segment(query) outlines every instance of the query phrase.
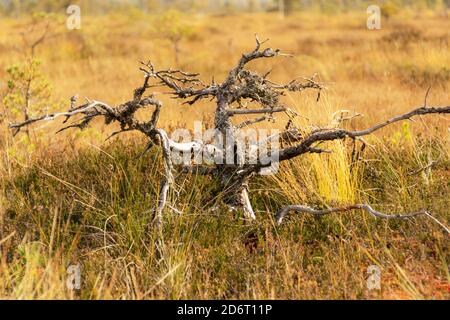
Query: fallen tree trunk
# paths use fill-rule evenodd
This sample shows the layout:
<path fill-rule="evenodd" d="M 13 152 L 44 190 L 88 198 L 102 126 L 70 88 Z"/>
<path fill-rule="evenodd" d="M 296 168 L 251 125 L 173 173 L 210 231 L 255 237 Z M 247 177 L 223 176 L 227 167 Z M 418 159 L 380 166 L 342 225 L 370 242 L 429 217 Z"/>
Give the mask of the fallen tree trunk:
<path fill-rule="evenodd" d="M 350 131 L 339 128 L 318 128 L 307 134 L 302 134 L 300 129 L 292 128 L 292 119 L 297 115 L 289 107 L 282 104 L 279 98 L 286 92 L 301 92 L 305 90 L 316 90 L 320 99 L 320 92 L 326 88 L 313 77 L 309 78 L 300 77 L 285 84 L 278 84 L 268 79 L 269 73 L 262 75 L 246 69 L 247 65 L 254 60 L 285 56 L 280 51 L 269 48 L 262 49 L 263 42 L 256 38 L 256 46 L 254 50 L 243 55 L 222 83 L 203 84 L 196 74 L 173 69 L 157 71 L 152 63 L 142 63 L 141 70 L 144 74 L 144 84 L 134 91 L 133 99 L 118 106 L 113 107 L 101 101 L 90 101 L 76 108 L 73 99 L 69 111 L 50 114 L 28 119 L 23 122 L 9 125 L 16 134 L 33 123 L 52 120 L 63 117 L 65 126 L 58 132 L 71 128 L 85 129 L 94 118 L 103 117 L 106 124 L 118 122 L 121 129 L 111 136 L 128 131 L 139 131 L 148 137 L 150 141 L 146 151 L 154 145 L 159 145 L 162 149 L 165 168 L 158 197 L 158 203 L 154 211 L 156 225 L 160 229 L 163 222 L 163 213 L 167 203 L 168 192 L 174 181 L 173 152 L 181 153 L 191 160 L 204 153 L 212 155 L 213 164 L 199 164 L 183 163 L 185 170 L 218 176 L 220 183 L 220 189 L 224 203 L 233 209 L 241 210 L 245 218 L 252 221 L 257 219 L 251 204 L 248 184 L 254 176 L 275 165 L 309 153 L 326 153 L 331 152 L 320 147 L 322 142 L 346 139 L 356 140 L 397 122 L 425 115 L 450 113 L 450 106 L 431 107 L 427 105 L 426 98 L 424 105 L 363 130 Z M 179 143 L 170 139 L 165 131 L 158 127 L 158 120 L 163 104 L 146 92 L 154 85 L 168 87 L 174 98 L 186 100 L 186 104 L 192 105 L 205 98 L 215 99 L 214 142 L 194 141 Z M 282 148 L 271 149 L 269 154 L 262 155 L 261 148 L 267 151 L 269 142 L 273 137 L 269 137 L 251 145 L 258 154 L 256 158 L 251 156 L 251 148 L 243 148 L 244 143 L 240 139 L 240 130 L 251 125 L 273 119 L 273 115 L 281 112 L 287 114 L 290 119 L 281 132 L 275 135 Z M 369 204 L 352 204 L 339 208 L 315 209 L 302 205 L 289 205 L 279 211 L 276 217 L 277 224 L 281 224 L 289 212 L 294 211 L 316 215 L 320 215 L 355 210 L 363 210 L 378 218 L 387 219 L 407 219 L 421 215 L 428 216 L 449 234 L 449 229 L 424 210 L 413 213 L 390 215 L 376 211 Z M 137 110 L 153 106 L 154 110 L 149 121 L 138 121 L 135 116 Z M 232 120 L 235 115 L 253 115 L 257 118 L 234 125 Z M 67 124 L 67 120 L 77 116 L 82 116 L 75 123 Z M 250 108 L 243 101 L 258 105 L 258 108 Z M 156 81 L 156 84 L 149 85 L 151 81 Z"/>

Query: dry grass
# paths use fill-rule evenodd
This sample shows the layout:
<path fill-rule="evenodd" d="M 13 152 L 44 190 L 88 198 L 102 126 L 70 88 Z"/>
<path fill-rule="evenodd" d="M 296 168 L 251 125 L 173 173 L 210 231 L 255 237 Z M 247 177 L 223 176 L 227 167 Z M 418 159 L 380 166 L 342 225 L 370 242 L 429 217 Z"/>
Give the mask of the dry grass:
<path fill-rule="evenodd" d="M 251 186 L 254 207 L 259 211 L 259 222 L 248 227 L 228 211 L 210 212 L 217 200 L 208 196 L 215 187 L 215 181 L 195 176 L 179 177 L 177 192 L 171 194 L 171 204 L 184 213 L 180 216 L 167 211 L 161 257 L 156 254 L 149 210 L 155 205 L 161 167 L 158 153 L 151 153 L 138 161 L 134 160 L 144 146 L 142 138 L 127 134 L 111 142 L 103 142 L 108 130 L 98 123 L 95 129 L 53 136 L 55 125 L 35 130 L 30 143 L 21 138 L 13 140 L 3 124 L 0 139 L 0 298 L 43 299 L 55 298 L 96 299 L 212 298 L 367 299 L 373 298 L 450 299 L 449 238 L 435 225 L 420 217 L 410 222 L 379 221 L 357 212 L 320 218 L 294 216 L 281 228 L 275 228 L 271 214 L 284 204 L 295 202 L 322 205 L 366 201 L 385 211 L 405 211 L 426 208 L 442 221 L 449 223 L 450 164 L 448 118 L 435 117 L 395 126 L 367 140 L 370 145 L 356 163 L 351 156 L 352 143 L 333 143 L 331 155 L 309 155 L 282 166 L 280 174 L 268 180 L 259 180 Z M 338 16 L 296 15 L 283 20 L 272 14 L 191 17 L 196 32 L 182 43 L 181 68 L 201 73 L 206 82 L 213 76 L 219 81 L 241 54 L 252 48 L 254 33 L 271 38 L 270 45 L 295 54 L 294 58 L 273 60 L 273 79 L 281 81 L 317 72 L 330 89 L 319 103 L 310 95 L 293 95 L 285 98 L 300 114 L 298 126 L 328 125 L 335 110 L 356 110 L 365 116 L 344 125 L 352 128 L 363 127 L 421 104 L 428 85 L 434 85 L 428 104 L 448 103 L 450 83 L 449 19 L 425 16 L 392 18 L 379 32 L 365 29 L 365 16 L 352 13 Z M 75 93 L 114 104 L 127 100 L 140 82 L 138 61 L 152 59 L 157 66 L 168 67 L 175 62 L 170 44 L 153 33 L 153 17 L 136 14 L 84 18 L 81 31 L 68 32 L 62 28 L 36 52 L 43 63 L 43 71 L 54 85 L 54 98 L 66 100 Z M 6 66 L 23 60 L 19 32 L 30 22 L 26 19 L 1 19 L 0 27 L 0 79 L 6 79 Z M 192 127 L 194 119 L 211 123 L 211 104 L 207 102 L 188 108 L 161 94 L 157 96 L 165 101 L 161 123 L 165 128 Z M 70 292 L 65 285 L 67 265 L 82 264 L 82 290 Z M 382 291 L 367 291 L 367 267 L 374 264 L 382 268 Z M 440 159 L 432 169 L 413 176 L 408 173 L 426 165 L 431 159 Z M 265 62 L 253 66 L 264 72 L 271 67 Z M 6 89 L 2 80 L 0 93 Z"/>

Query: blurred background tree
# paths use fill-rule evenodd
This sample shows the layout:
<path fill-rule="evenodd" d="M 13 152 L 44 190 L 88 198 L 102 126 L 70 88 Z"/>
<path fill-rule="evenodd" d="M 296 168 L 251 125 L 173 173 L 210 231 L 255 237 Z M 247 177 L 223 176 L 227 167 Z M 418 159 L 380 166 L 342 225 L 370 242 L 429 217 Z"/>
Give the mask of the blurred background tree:
<path fill-rule="evenodd" d="M 25 31 L 21 33 L 23 44 L 21 51 L 24 56 L 23 60 L 7 67 L 6 72 L 8 77 L 7 82 L 7 88 L 2 100 L 3 104 L 2 120 L 6 119 L 10 122 L 23 121 L 38 114 L 45 113 L 57 107 L 57 105 L 51 106 L 50 98 L 51 96 L 51 87 L 48 80 L 41 70 L 41 62 L 37 57 L 37 49 L 48 39 L 55 36 L 54 29 L 59 20 L 56 15 L 44 13 L 34 13 L 31 17 L 31 21 Z M 27 130 L 27 135 L 29 138 L 29 131 Z"/>

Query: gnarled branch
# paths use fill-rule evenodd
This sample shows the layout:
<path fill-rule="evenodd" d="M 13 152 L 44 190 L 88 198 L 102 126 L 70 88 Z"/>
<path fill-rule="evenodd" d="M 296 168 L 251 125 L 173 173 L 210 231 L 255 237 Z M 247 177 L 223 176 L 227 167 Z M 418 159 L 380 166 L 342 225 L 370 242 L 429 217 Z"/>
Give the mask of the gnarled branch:
<path fill-rule="evenodd" d="M 413 118 L 415 116 L 433 114 L 446 114 L 450 113 L 450 106 L 446 106 L 442 107 L 419 107 L 409 112 L 392 118 L 386 121 L 364 130 L 354 131 L 350 131 L 342 129 L 324 129 L 315 131 L 307 136 L 298 144 L 294 146 L 280 150 L 279 155 L 279 161 L 283 161 L 291 159 L 305 153 L 309 152 L 312 145 L 319 142 L 339 140 L 349 137 L 354 139 L 363 136 L 368 135 L 389 125 L 400 121 Z"/>

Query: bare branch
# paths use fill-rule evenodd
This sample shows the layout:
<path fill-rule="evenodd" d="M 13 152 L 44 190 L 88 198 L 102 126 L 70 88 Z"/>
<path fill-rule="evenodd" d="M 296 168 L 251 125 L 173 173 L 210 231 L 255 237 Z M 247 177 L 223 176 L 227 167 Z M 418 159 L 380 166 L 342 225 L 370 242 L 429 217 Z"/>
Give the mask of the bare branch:
<path fill-rule="evenodd" d="M 64 116 L 69 118 L 77 114 L 82 114 L 82 113 L 86 114 L 92 110 L 96 115 L 106 115 L 106 110 L 110 110 L 110 107 L 101 102 L 95 101 L 94 102 L 83 105 L 76 109 L 72 111 L 64 112 L 54 113 L 33 118 L 31 118 L 25 121 L 20 123 L 10 124 L 8 128 L 21 130 L 20 128 L 30 125 L 36 122 L 43 121 L 49 121 L 54 120 L 59 117 Z M 99 106 L 105 110 L 102 112 L 95 108 Z"/>
<path fill-rule="evenodd" d="M 180 70 L 171 70 L 173 69 L 156 71 L 153 64 L 151 62 L 145 63 L 140 63 L 144 66 L 139 69 L 144 72 L 146 76 L 158 79 L 161 85 L 166 86 L 174 91 L 171 92 L 175 97 L 184 99 L 193 97 L 193 99 L 185 103 L 189 104 L 193 104 L 199 100 L 211 96 L 215 96 L 217 93 L 218 87 L 214 84 L 210 86 L 205 85 L 201 80 L 197 78 L 198 74 L 194 73 L 190 73 Z"/>
<path fill-rule="evenodd" d="M 326 87 L 316 81 L 315 80 L 316 75 L 312 76 L 314 77 L 308 78 L 302 77 L 298 77 L 298 78 L 293 80 L 287 84 L 283 85 L 276 84 L 268 80 L 265 80 L 268 82 L 272 84 L 272 88 L 282 90 L 287 90 L 293 92 L 299 92 L 308 89 L 315 89 L 319 90 L 326 89 Z M 304 83 L 300 82 L 299 79 L 306 80 L 306 82 Z"/>
<path fill-rule="evenodd" d="M 425 211 L 423 211 L 402 215 L 398 214 L 390 215 L 379 212 L 375 210 L 370 206 L 366 204 L 357 204 L 343 207 L 333 208 L 320 210 L 314 209 L 310 207 L 301 205 L 290 205 L 285 207 L 278 212 L 276 216 L 277 224 L 281 224 L 283 220 L 287 215 L 291 211 L 302 212 L 312 214 L 318 216 L 332 214 L 330 213 L 344 212 L 357 209 L 364 210 L 374 216 L 378 218 L 387 219 L 406 219 L 420 215 L 425 214 Z"/>
<path fill-rule="evenodd" d="M 243 54 L 236 67 L 230 71 L 227 79 L 223 85 L 224 87 L 229 85 L 236 80 L 242 70 L 244 69 L 245 65 L 254 60 L 262 58 L 271 58 L 277 56 L 281 53 L 279 49 L 274 50 L 270 48 L 265 49 L 261 51 L 261 45 L 268 41 L 268 40 L 261 42 L 258 38 L 258 36 L 255 36 L 256 40 L 256 45 L 255 49 L 251 52 L 246 54 Z"/>
<path fill-rule="evenodd" d="M 251 120 L 248 120 L 243 122 L 235 127 L 238 129 L 242 129 L 248 126 L 258 123 L 262 122 L 268 119 L 267 115 L 262 117 Z"/>
<path fill-rule="evenodd" d="M 415 175 L 422 172 L 427 170 L 431 168 L 437 163 L 439 162 L 440 158 L 439 156 L 439 159 L 435 160 L 433 160 L 431 159 L 428 164 L 414 171 L 408 173 L 409 176 Z"/>
<path fill-rule="evenodd" d="M 356 131 L 350 131 L 342 129 L 322 130 L 315 131 L 305 138 L 297 145 L 280 150 L 279 155 L 279 160 L 281 161 L 288 160 L 305 153 L 309 152 L 311 146 L 315 143 L 321 141 L 330 141 L 343 139 L 347 137 L 354 138 L 368 135 L 389 125 L 404 120 L 409 119 L 415 116 L 431 114 L 446 114 L 450 113 L 450 106 L 443 107 L 420 107 L 409 112 L 392 118 L 386 121 L 364 130 Z"/>
<path fill-rule="evenodd" d="M 377 218 L 385 219 L 389 219 L 406 220 L 418 216 L 425 215 L 432 218 L 432 220 L 436 222 L 450 235 L 450 230 L 430 214 L 426 211 L 422 211 L 404 214 L 386 214 L 373 209 L 370 205 L 366 204 L 356 204 L 354 205 L 320 210 L 318 209 L 314 209 L 310 207 L 301 205 L 290 205 L 285 207 L 278 212 L 276 216 L 276 221 L 278 225 L 280 225 L 289 212 L 293 211 L 311 214 L 318 216 L 328 215 L 333 213 L 346 212 L 353 210 L 363 210 L 367 212 Z"/>
<path fill-rule="evenodd" d="M 337 127 L 342 123 L 346 121 L 349 121 L 355 118 L 364 116 L 362 114 L 355 112 L 352 113 L 350 110 L 337 110 L 332 116 L 331 127 Z"/>
<path fill-rule="evenodd" d="M 407 113 L 392 118 L 382 123 L 376 125 L 372 127 L 365 130 L 357 131 L 350 132 L 349 136 L 354 137 L 358 137 L 370 134 L 378 130 L 396 122 L 413 118 L 415 116 L 433 114 L 445 114 L 450 113 L 450 106 L 440 106 L 436 107 L 419 107 Z"/>
<path fill-rule="evenodd" d="M 161 146 L 163 151 L 164 164 L 165 172 L 164 176 L 161 181 L 158 201 L 158 205 L 156 209 L 155 218 L 158 231 L 162 229 L 162 213 L 166 205 L 167 200 L 167 196 L 170 186 L 173 182 L 174 178 L 172 173 L 173 167 L 170 152 L 170 144 L 169 139 L 165 131 L 161 129 L 155 129 L 155 135 L 159 137 Z"/>
<path fill-rule="evenodd" d="M 83 117 L 77 121 L 77 123 L 68 125 L 59 130 L 58 133 L 71 128 L 77 128 L 82 130 L 86 128 L 95 117 L 104 117 L 106 124 L 116 121 L 120 123 L 121 130 L 112 134 L 109 138 L 123 132 L 134 130 L 140 131 L 149 136 L 151 135 L 151 131 L 156 127 L 162 105 L 162 103 L 151 96 L 143 97 L 148 85 L 149 77 L 146 75 L 143 86 L 138 88 L 134 92 L 133 100 L 127 102 L 116 107 L 112 107 L 105 103 L 94 100 L 80 106 L 74 107 L 78 96 L 73 96 L 70 100 L 70 107 L 68 112 L 58 112 L 32 118 L 19 123 L 10 124 L 9 128 L 14 129 L 14 135 L 20 132 L 21 129 L 40 121 L 51 121 L 61 117 L 65 117 L 63 123 L 67 123 L 70 118 L 77 115 L 83 115 Z M 138 109 L 147 107 L 151 105 L 156 107 L 149 122 L 140 122 L 134 118 L 134 114 Z"/>

